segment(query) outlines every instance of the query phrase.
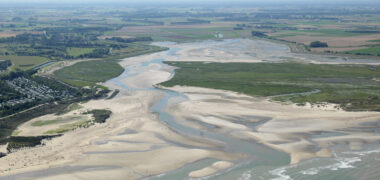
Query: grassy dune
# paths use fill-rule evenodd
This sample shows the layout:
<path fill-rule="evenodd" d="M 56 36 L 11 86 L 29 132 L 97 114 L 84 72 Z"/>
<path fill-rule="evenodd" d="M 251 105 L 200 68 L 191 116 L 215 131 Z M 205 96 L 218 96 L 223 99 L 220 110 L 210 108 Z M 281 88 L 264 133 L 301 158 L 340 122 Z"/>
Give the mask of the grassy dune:
<path fill-rule="evenodd" d="M 85 121 L 81 121 L 69 124 L 61 125 L 58 129 L 50 130 L 47 131 L 43 133 L 47 135 L 55 134 L 59 134 L 67 132 L 74 130 L 78 128 L 85 128 L 89 127 L 92 123 L 92 121 L 90 120 L 83 120 Z"/>
<path fill-rule="evenodd" d="M 94 124 L 95 123 L 105 123 L 106 121 L 110 116 L 112 112 L 108 110 L 100 109 L 96 109 L 88 112 L 85 114 L 92 114 L 92 115 L 94 119 L 92 120 L 83 120 L 77 121 L 73 123 L 66 124 L 59 126 L 59 128 L 51 130 L 44 132 L 44 134 L 59 134 L 74 130 L 78 128 L 86 128 Z M 47 123 L 51 122 L 52 121 L 47 121 Z M 52 122 L 55 123 L 57 122 Z M 42 124 L 45 125 L 47 124 Z"/>

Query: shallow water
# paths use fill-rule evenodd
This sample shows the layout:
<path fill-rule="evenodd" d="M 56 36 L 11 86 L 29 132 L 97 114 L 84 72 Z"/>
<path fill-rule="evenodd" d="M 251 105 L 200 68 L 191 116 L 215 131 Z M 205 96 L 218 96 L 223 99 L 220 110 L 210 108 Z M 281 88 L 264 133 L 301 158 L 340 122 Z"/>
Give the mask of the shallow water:
<path fill-rule="evenodd" d="M 207 49 L 213 54 L 212 50 L 221 51 L 225 52 L 228 55 L 244 55 L 249 58 L 253 59 L 266 61 L 270 62 L 293 61 L 311 62 L 324 63 L 340 63 L 342 64 L 363 63 L 380 64 L 379 60 L 364 58 L 356 58 L 348 56 L 321 55 L 316 54 L 312 54 L 292 53 L 289 47 L 283 44 L 279 44 L 272 42 L 260 40 L 236 39 L 229 39 L 221 41 L 204 41 L 184 44 L 188 46 L 194 47 L 194 50 L 202 50 Z M 168 45 L 172 45 L 172 43 L 161 43 L 159 42 L 154 44 L 163 46 Z M 171 51 L 178 51 L 173 49 L 169 51 L 171 53 L 167 54 L 172 56 Z"/>
<path fill-rule="evenodd" d="M 380 167 L 380 149 L 377 142 L 373 144 L 369 145 L 364 150 L 358 151 L 350 151 L 346 145 L 338 145 L 333 148 L 334 152 L 334 157 L 330 158 L 318 158 L 307 160 L 295 165 L 284 166 L 273 171 L 271 173 L 276 176 L 280 179 L 291 179 L 298 180 L 307 179 L 314 180 L 321 179 L 332 180 L 371 179 L 380 179 L 380 174 L 378 171 Z"/>
<path fill-rule="evenodd" d="M 376 143 L 366 146 L 364 150 L 360 151 L 349 151 L 347 145 L 337 145 L 333 148 L 334 154 L 334 158 L 318 158 L 307 160 L 295 165 L 289 165 L 290 160 L 287 154 L 250 141 L 245 141 L 233 138 L 226 135 L 204 130 L 196 129 L 186 126 L 179 121 L 166 110 L 168 106 L 188 100 L 186 96 L 177 92 L 150 87 L 136 88 L 122 82 L 123 79 L 130 78 L 138 75 L 142 70 L 150 65 L 157 64 L 164 67 L 168 65 L 161 63 L 166 59 L 153 59 L 146 62 L 131 65 L 126 67 L 124 72 L 119 76 L 109 81 L 124 90 L 132 92 L 135 91 L 156 91 L 164 94 L 164 97 L 155 103 L 150 109 L 153 113 L 157 113 L 159 120 L 174 130 L 185 135 L 213 139 L 224 143 L 222 147 L 224 151 L 246 154 L 247 158 L 238 162 L 236 166 L 228 170 L 204 179 L 226 180 L 235 179 L 247 180 L 252 179 L 274 179 L 279 180 L 296 179 L 335 179 L 339 180 L 362 179 L 380 179 L 380 146 Z M 288 47 L 281 45 L 268 42 L 259 42 L 263 44 L 262 50 L 258 50 L 256 54 L 260 54 L 273 51 L 282 52 L 274 56 L 262 56 L 275 61 L 283 61 L 297 59 L 301 59 L 316 60 L 322 62 L 357 62 L 360 60 L 349 60 L 339 57 L 295 54 L 291 53 Z M 147 179 L 162 179 L 169 180 L 188 179 L 189 172 L 206 167 L 219 160 L 207 158 L 193 163 L 188 164 L 175 170 L 156 176 L 150 177 Z M 9 176 L 0 177 L 0 179 L 11 179 L 36 177 L 40 177 L 57 174 L 74 172 L 73 168 L 80 168 L 78 170 L 91 171 L 97 168 L 104 169 L 119 167 L 70 167 L 60 168 L 37 171 Z M 261 119 L 256 123 L 252 123 L 235 121 L 250 127 L 260 126 L 271 118 L 251 116 L 246 118 Z M 342 133 L 336 132 L 322 132 L 319 134 L 310 136 L 309 139 L 343 135 Z M 172 48 L 165 53 L 169 56 L 176 56 L 181 49 L 177 48 Z M 208 46 L 218 45 L 221 42 L 209 41 L 196 43 Z M 191 147 L 175 142 L 167 141 L 178 146 L 182 146 L 190 148 L 202 148 L 200 147 Z M 125 151 L 115 152 L 86 152 L 89 153 L 129 153 Z M 134 130 L 126 129 L 122 134 L 134 133 Z M 239 40 L 226 40 L 227 43 L 235 43 L 240 41 Z M 361 60 L 361 62 L 376 62 L 373 60 Z M 211 129 L 211 125 L 205 124 L 200 124 Z M 247 48 L 242 46 L 236 46 L 235 49 Z M 99 141 L 95 144 L 103 144 L 108 142 Z M 161 147 L 153 147 L 145 151 L 156 149 Z M 226 50 L 224 47 L 218 47 L 222 50 Z"/>
<path fill-rule="evenodd" d="M 122 82 L 122 79 L 135 76 L 138 74 L 130 72 L 130 67 L 126 67 L 124 73 L 115 79 L 109 81 L 129 91 L 158 91 L 165 94 L 163 98 L 154 104 L 150 109 L 153 113 L 157 113 L 159 120 L 175 131 L 188 136 L 200 136 L 198 137 L 213 139 L 224 143 L 223 147 L 225 151 L 247 154 L 249 156 L 243 161 L 239 162 L 237 166 L 233 167 L 229 171 L 209 177 L 208 179 L 226 179 L 224 178 L 232 179 L 240 177 L 242 173 L 255 167 L 259 167 L 266 170 L 262 177 L 270 175 L 269 170 L 280 166 L 288 164 L 290 160 L 288 155 L 282 152 L 274 150 L 262 145 L 252 142 L 245 141 L 229 137 L 223 134 L 220 134 L 205 130 L 196 129 L 184 125 L 176 120 L 174 116 L 167 112 L 166 108 L 174 103 L 178 103 L 189 100 L 185 95 L 172 91 L 150 87 L 140 88 L 133 88 Z M 188 174 L 192 171 L 197 170 L 210 165 L 217 161 L 214 159 L 207 159 L 188 164 L 176 170 L 163 174 L 148 178 L 151 179 L 171 179 L 175 180 L 180 179 L 187 179 Z M 146 67 L 150 65 L 157 64 L 161 66 L 168 66 L 162 63 L 163 59 L 151 59 L 153 60 L 133 65 L 133 69 Z M 177 48 L 168 50 L 166 54 L 173 57 L 181 49 Z M 252 118 L 257 118 L 267 120 L 267 117 L 249 117 Z M 201 147 L 193 147 L 197 149 Z"/>
<path fill-rule="evenodd" d="M 380 149 L 375 149 L 379 147 L 376 143 L 365 151 L 361 152 L 348 151 L 348 148 L 344 145 L 338 145 L 332 149 L 335 153 L 333 158 L 317 158 L 305 161 L 295 165 L 288 165 L 290 161 L 288 155 L 253 142 L 244 141 L 229 137 L 225 135 L 197 129 L 183 125 L 165 110 L 170 103 L 178 103 L 189 100 L 184 95 L 176 92 L 149 87 L 142 89 L 132 89 L 116 79 L 112 81 L 120 86 L 132 90 L 160 91 L 167 95 L 151 107 L 151 111 L 158 114 L 159 120 L 166 124 L 174 130 L 185 135 L 192 136 L 199 136 L 225 142 L 224 150 L 230 152 L 235 152 L 247 154 L 248 158 L 240 162 L 234 167 L 224 172 L 202 179 L 213 179 L 217 180 L 232 179 L 274 179 L 279 180 L 298 179 L 376 179 L 380 175 L 377 171 L 380 165 Z M 186 179 L 189 172 L 207 167 L 216 161 L 215 159 L 205 159 L 184 166 L 176 170 L 152 177 L 147 179 L 162 179 L 169 180 Z M 283 51 L 286 56 L 276 57 L 283 60 L 288 60 L 289 58 L 300 57 L 304 58 L 305 55 L 299 55 L 288 52 L 288 48 L 281 45 L 271 44 L 264 46 L 265 51 Z M 350 60 L 339 58 L 333 58 L 325 56 L 308 55 L 311 60 L 317 59 L 321 62 L 357 62 L 357 60 Z M 316 138 L 345 135 L 338 132 L 322 132 L 310 137 L 311 139 Z M 162 66 L 168 66 L 162 63 L 165 59 L 154 59 L 137 66 L 144 67 L 153 64 L 158 64 Z M 182 49 L 176 48 L 167 51 L 167 56 L 177 56 L 177 52 Z M 133 76 L 136 74 L 128 74 L 128 66 L 125 72 L 120 78 L 128 78 L 128 76 Z M 215 42 L 204 42 L 209 45 L 215 45 Z M 257 123 L 247 125 L 259 126 L 261 122 Z M 376 62 L 372 60 L 363 60 L 366 62 Z M 233 43 L 238 40 L 228 40 Z M 261 116 L 264 122 L 268 120 Z"/>

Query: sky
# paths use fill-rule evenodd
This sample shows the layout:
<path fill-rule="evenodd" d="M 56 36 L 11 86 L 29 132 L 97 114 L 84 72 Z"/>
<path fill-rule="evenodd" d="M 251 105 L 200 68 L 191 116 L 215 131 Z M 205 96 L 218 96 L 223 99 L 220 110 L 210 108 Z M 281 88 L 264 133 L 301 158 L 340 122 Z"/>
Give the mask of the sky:
<path fill-rule="evenodd" d="M 375 4 L 380 5 L 380 0 L 0 0 L 0 4 L 21 4 L 25 5 L 42 4 L 76 4 L 111 4 L 115 3 L 143 5 L 147 4 L 152 5 L 172 4 L 175 5 L 183 5 L 194 4 L 199 5 L 206 4 L 211 5 L 215 4 L 216 5 L 231 4 L 235 5 L 254 4 L 267 4 L 271 5 L 274 4 L 278 5 L 285 4 L 342 4 Z"/>
<path fill-rule="evenodd" d="M 155 3 L 167 2 L 174 3 L 172 2 L 179 3 L 192 3 L 206 2 L 204 1 L 217 3 L 220 2 L 244 2 L 255 3 L 253 2 L 260 3 L 264 2 L 281 3 L 292 3 L 297 2 L 306 3 L 327 2 L 340 3 L 351 2 L 349 3 L 356 2 L 376 2 L 380 0 L 0 0 L 0 2 L 5 3 L 11 3 L 9 2 L 16 3 L 106 3 L 115 2 L 122 3 L 135 2 L 133 3 L 140 2 L 157 2 Z"/>

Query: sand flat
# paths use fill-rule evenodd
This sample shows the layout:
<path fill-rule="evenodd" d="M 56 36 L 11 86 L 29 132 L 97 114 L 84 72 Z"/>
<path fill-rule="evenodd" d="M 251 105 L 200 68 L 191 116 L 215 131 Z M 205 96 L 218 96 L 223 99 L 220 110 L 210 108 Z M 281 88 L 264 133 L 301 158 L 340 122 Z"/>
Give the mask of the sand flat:
<path fill-rule="evenodd" d="M 15 177 L 21 173 L 32 173 L 27 177 L 39 179 L 101 179 L 101 177 L 109 177 L 113 179 L 136 179 L 164 173 L 203 159 L 212 158 L 222 162 L 238 162 L 247 156 L 242 153 L 227 151 L 222 147 L 229 145 L 219 140 L 206 138 L 201 135 L 193 136 L 176 131 L 158 119 L 157 115 L 149 109 L 166 95 L 162 91 L 152 90 L 154 84 L 167 80 L 172 77 L 171 71 L 175 68 L 158 63 L 151 63 L 146 66 L 141 65 L 156 59 L 162 59 L 170 61 L 245 62 L 281 61 L 294 58 L 299 61 L 312 62 L 316 59 L 291 54 L 289 48 L 281 46 L 274 49 L 273 44 L 266 42 L 254 42 L 250 40 L 232 40 L 224 41 L 200 43 L 166 44 L 169 48 L 181 48 L 172 55 L 164 52 L 128 58 L 120 62 L 133 76 L 121 76 L 120 81 L 109 81 L 103 84 L 112 89 L 121 89 L 120 93 L 112 99 L 93 100 L 82 104 L 84 109 L 110 109 L 113 113 L 105 124 L 97 124 L 88 128 L 77 129 L 47 142 L 45 146 L 19 150 L 0 159 L 0 179 L 10 176 Z M 365 143 L 380 140 L 379 134 L 360 132 L 353 132 L 351 128 L 362 128 L 361 123 L 377 121 L 380 114 L 375 112 L 346 112 L 332 108 L 320 109 L 281 104 L 272 102 L 265 98 L 252 97 L 228 91 L 217 90 L 202 88 L 177 86 L 169 89 L 183 94 L 187 98 L 184 102 L 175 103 L 170 102 L 165 111 L 174 116 L 179 123 L 197 129 L 202 129 L 234 139 L 260 143 L 275 149 L 288 153 L 291 158 L 291 163 L 296 163 L 302 160 L 315 157 L 329 157 L 332 153 L 328 150 L 333 144 L 348 143 L 352 149 L 359 149 Z M 227 163 L 219 163 L 215 165 L 209 164 L 207 168 L 194 172 L 193 175 L 198 177 L 211 175 L 221 170 L 228 169 L 231 164 Z M 64 166 L 85 167 L 95 167 L 82 171 L 52 170 Z M 316 63 L 341 63 L 333 61 Z M 47 73 L 51 73 L 55 70 L 46 69 Z M 322 133 L 333 134 L 321 137 Z M 264 52 L 273 52 L 268 55 Z M 129 87 L 123 89 L 122 85 Z"/>
<path fill-rule="evenodd" d="M 107 176 L 119 179 L 135 179 L 163 173 L 202 159 L 211 158 L 230 161 L 240 159 L 243 155 L 232 153 L 228 153 L 218 150 L 220 143 L 212 140 L 187 136 L 180 134 L 159 121 L 156 114 L 151 112 L 150 107 L 162 98 L 164 94 L 158 91 L 144 90 L 138 90 L 132 91 L 122 88 L 110 81 L 103 85 L 108 87 L 122 89 L 116 97 L 109 99 L 92 100 L 81 105 L 85 109 L 110 109 L 113 113 L 105 124 L 97 124 L 88 128 L 80 128 L 46 142 L 44 146 L 18 150 L 0 159 L 0 177 L 18 177 L 26 173 L 26 177 L 42 179 L 62 179 L 84 177 L 91 179 Z M 146 88 L 170 78 L 169 67 L 154 63 L 148 66 L 143 67 L 144 71 L 137 70 L 137 79 L 132 78 L 128 80 L 121 80 L 130 87 Z M 142 68 L 138 64 L 159 58 L 160 55 L 147 55 L 128 59 L 120 63 L 123 67 Z M 86 167 L 117 167 L 117 168 L 101 170 L 95 168 L 91 170 L 82 172 L 67 171 L 63 169 L 59 171 L 53 169 L 61 166 Z M 56 118 L 66 116 L 46 115 L 44 119 Z M 168 162 L 164 166 L 162 162 Z M 91 172 L 92 176 L 86 176 Z"/>
<path fill-rule="evenodd" d="M 291 157 L 291 163 L 296 163 L 302 160 L 318 157 L 322 157 L 331 156 L 330 152 L 325 150 L 321 151 L 316 151 L 313 149 L 324 148 L 328 148 L 338 143 L 348 143 L 355 150 L 360 149 L 360 145 L 364 143 L 380 140 L 380 134 L 369 133 L 365 132 L 352 132 L 351 128 L 361 128 L 363 123 L 377 122 L 380 112 L 347 112 L 340 110 L 328 110 L 299 107 L 292 105 L 284 105 L 272 102 L 264 98 L 256 98 L 228 91 L 217 90 L 202 88 L 176 86 L 168 89 L 183 93 L 191 99 L 196 99 L 196 101 L 186 101 L 174 106 L 170 107 L 170 111 L 178 117 L 182 117 L 185 122 L 186 119 L 197 120 L 200 122 L 209 123 L 208 116 L 216 116 L 229 122 L 222 121 L 218 121 L 219 128 L 229 129 L 230 135 L 234 137 L 247 140 L 251 139 L 259 142 L 279 150 L 289 153 Z M 257 126 L 252 127 L 243 124 L 237 120 L 247 118 L 247 116 L 257 116 L 270 117 L 271 119 Z M 343 133 L 339 136 L 333 135 L 330 137 L 318 137 L 322 132 L 337 133 Z M 215 100 L 224 98 L 230 100 L 223 103 Z M 246 130 L 240 127 L 245 126 Z M 219 97 L 214 95 L 219 93 Z M 231 116 L 236 118 L 231 120 Z M 188 114 L 197 114 L 192 116 Z"/>

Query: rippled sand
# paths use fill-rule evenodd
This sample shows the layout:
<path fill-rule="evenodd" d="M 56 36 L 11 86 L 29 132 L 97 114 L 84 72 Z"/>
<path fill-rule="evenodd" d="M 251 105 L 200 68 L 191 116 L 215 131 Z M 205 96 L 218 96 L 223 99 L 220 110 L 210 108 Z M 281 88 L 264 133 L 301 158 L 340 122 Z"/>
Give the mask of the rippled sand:
<path fill-rule="evenodd" d="M 119 77 L 104 84 L 112 89 L 121 89 L 120 93 L 113 99 L 92 100 L 81 105 L 86 109 L 110 109 L 113 113 L 105 124 L 100 124 L 84 129 L 79 129 L 47 142 L 45 146 L 17 151 L 0 160 L 0 179 L 36 178 L 41 179 L 105 179 L 136 179 L 165 173 L 206 158 L 212 158 L 221 162 L 196 169 L 185 175 L 197 177 L 208 176 L 232 167 L 247 156 L 243 152 L 232 151 L 225 142 L 219 140 L 179 133 L 158 119 L 157 114 L 151 112 L 151 107 L 167 95 L 161 91 L 155 90 L 152 85 L 168 80 L 172 76 L 171 72 L 173 68 L 151 60 L 160 59 L 173 61 L 254 62 L 295 60 L 299 61 L 325 63 L 347 63 L 352 61 L 327 57 L 319 58 L 292 54 L 287 47 L 263 41 L 239 40 L 199 42 L 182 44 L 158 43 L 179 51 L 157 53 L 129 58 L 119 63 L 129 70 Z M 189 99 L 185 101 L 174 103 L 172 98 L 166 111 L 173 115 L 179 123 L 192 128 L 200 129 L 245 142 L 260 143 L 290 154 L 292 164 L 305 159 L 317 157 L 330 157 L 333 153 L 328 149 L 335 144 L 348 144 L 351 149 L 356 150 L 361 148 L 363 144 L 378 141 L 380 137 L 372 131 L 380 114 L 372 112 L 362 112 L 358 113 L 346 112 L 332 108 L 323 109 L 299 107 L 271 102 L 264 98 L 256 98 L 227 91 L 188 87 L 175 87 L 170 89 L 182 93 Z M 280 169 L 273 174 L 285 172 Z"/>

